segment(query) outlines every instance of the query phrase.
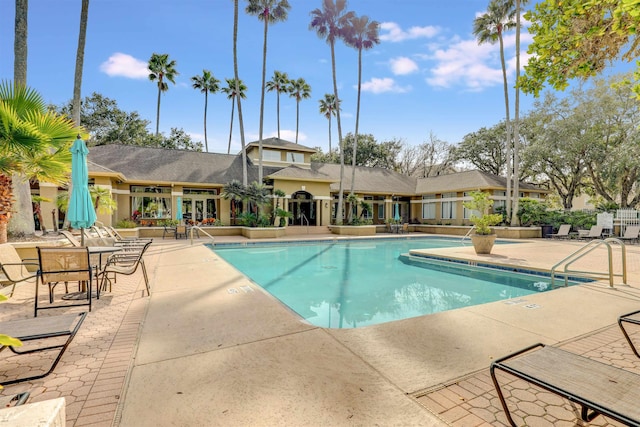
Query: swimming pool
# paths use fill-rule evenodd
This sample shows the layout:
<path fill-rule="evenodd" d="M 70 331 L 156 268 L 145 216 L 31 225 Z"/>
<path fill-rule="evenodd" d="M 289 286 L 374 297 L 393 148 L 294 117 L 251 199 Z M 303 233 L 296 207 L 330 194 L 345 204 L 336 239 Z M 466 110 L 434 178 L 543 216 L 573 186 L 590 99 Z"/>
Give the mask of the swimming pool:
<path fill-rule="evenodd" d="M 351 328 L 376 324 L 448 310 L 528 295 L 550 289 L 550 278 L 436 261 L 418 262 L 403 256 L 412 249 L 454 247 L 461 244 L 460 239 L 433 238 L 412 238 L 408 239 L 373 239 L 314 243 L 262 244 L 222 247 L 217 245 L 212 248 L 218 255 L 235 267 L 310 323 L 321 327 L 338 328 Z"/>

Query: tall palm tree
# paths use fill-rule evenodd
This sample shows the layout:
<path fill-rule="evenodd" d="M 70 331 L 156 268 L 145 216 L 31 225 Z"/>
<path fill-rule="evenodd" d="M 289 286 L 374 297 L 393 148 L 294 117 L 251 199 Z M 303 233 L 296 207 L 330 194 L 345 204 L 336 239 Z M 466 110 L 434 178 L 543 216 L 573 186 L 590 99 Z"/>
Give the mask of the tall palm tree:
<path fill-rule="evenodd" d="M 79 34 L 75 68 L 74 83 L 72 105 L 72 118 L 77 127 L 80 123 L 81 97 L 81 92 L 83 69 L 84 55 L 86 40 L 86 32 L 88 17 L 89 0 L 82 0 Z"/>
<path fill-rule="evenodd" d="M 232 136 L 233 120 L 234 115 L 235 101 L 238 96 L 243 99 L 247 98 L 246 97 L 246 93 L 247 88 L 242 81 L 238 81 L 234 79 L 227 78 L 226 81 L 228 86 L 221 88 L 221 91 L 227 95 L 227 99 L 231 99 L 232 105 L 230 125 L 230 132 L 229 137 L 228 150 L 227 154 L 230 154 L 230 148 Z M 243 149 L 244 152 L 244 146 Z"/>
<path fill-rule="evenodd" d="M 81 129 L 75 126 L 72 121 L 46 109 L 46 104 L 38 93 L 20 84 L 6 82 L 0 85 L 0 244 L 7 241 L 7 226 L 14 208 L 14 197 L 12 189 L 13 176 L 22 176 L 29 179 L 36 178 L 41 182 L 63 184 L 67 179 L 71 161 L 70 147 Z"/>
<path fill-rule="evenodd" d="M 235 88 L 235 93 L 240 93 L 240 86 L 241 80 L 239 79 L 237 47 L 238 30 L 239 0 L 234 0 L 234 20 L 233 43 L 234 72 Z M 236 99 L 238 108 L 238 114 L 240 133 L 242 152 L 241 156 L 242 158 L 242 164 L 243 184 L 245 187 L 248 183 L 247 156 L 245 146 L 245 140 L 243 118 L 241 102 L 242 97 L 237 95 Z"/>
<path fill-rule="evenodd" d="M 334 95 L 337 100 L 339 100 L 336 71 L 335 58 L 335 43 L 343 34 L 343 29 L 355 13 L 346 11 L 347 0 L 327 0 L 323 0 L 322 5 L 322 9 L 314 9 L 311 13 L 312 19 L 310 25 L 310 29 L 315 30 L 318 36 L 326 40 L 330 47 L 331 52 L 332 72 Z M 342 135 L 340 109 L 336 109 L 336 114 L 340 153 L 340 171 L 339 194 L 338 205 L 336 215 L 336 224 L 342 224 L 343 220 L 343 208 L 344 190 L 343 186 L 344 172 L 344 148 L 342 142 Z"/>
<path fill-rule="evenodd" d="M 150 72 L 148 77 L 150 81 L 157 81 L 158 91 L 157 106 L 156 129 L 156 136 L 159 136 L 159 126 L 160 112 L 161 94 L 169 89 L 167 81 L 175 84 L 175 77 L 179 74 L 175 68 L 176 64 L 176 60 L 169 60 L 168 54 L 161 54 L 153 53 L 149 61 L 148 66 Z"/>
<path fill-rule="evenodd" d="M 299 124 L 299 105 L 301 100 L 310 98 L 311 94 L 311 88 L 309 84 L 302 78 L 298 78 L 297 80 L 293 80 L 290 82 L 289 93 L 291 97 L 296 99 L 296 138 L 295 143 L 298 144 Z"/>
<path fill-rule="evenodd" d="M 323 99 L 319 99 L 319 111 L 324 117 L 328 119 L 329 123 L 329 155 L 332 151 L 331 138 L 331 120 L 332 116 L 336 117 L 337 110 L 339 106 L 334 94 L 325 94 Z"/>
<path fill-rule="evenodd" d="M 271 81 L 266 82 L 266 89 L 270 92 L 275 90 L 277 95 L 277 131 L 278 139 L 280 139 L 280 93 L 282 92 L 287 93 L 289 86 L 290 81 L 287 74 L 279 71 L 275 71 Z"/>
<path fill-rule="evenodd" d="M 504 31 L 513 28 L 515 24 L 513 20 L 515 16 L 515 12 L 513 8 L 513 0 L 491 0 L 488 6 L 487 12 L 475 19 L 473 27 L 473 33 L 477 38 L 479 44 L 488 43 L 494 44 L 499 41 L 501 62 L 503 76 L 505 105 L 506 117 L 506 146 L 505 151 L 507 160 L 506 171 L 507 182 L 506 201 L 506 209 L 507 217 L 511 216 L 511 134 L 510 115 L 508 91 L 508 84 L 506 72 L 506 66 L 504 54 L 504 48 L 503 35 Z"/>
<path fill-rule="evenodd" d="M 379 23 L 376 21 L 370 21 L 367 16 L 359 17 L 353 16 L 346 28 L 344 40 L 347 45 L 358 50 L 358 81 L 357 104 L 355 130 L 353 145 L 352 172 L 350 195 L 354 194 L 357 147 L 359 123 L 360 111 L 362 68 L 362 50 L 369 49 L 380 43 L 379 36 Z"/>
<path fill-rule="evenodd" d="M 287 0 L 248 0 L 248 4 L 245 10 L 247 14 L 257 16 L 259 20 L 264 22 L 263 45 L 262 77 L 259 128 L 259 177 L 258 182 L 262 184 L 263 175 L 262 152 L 263 126 L 264 116 L 264 104 L 266 71 L 267 43 L 268 29 L 268 25 L 281 21 L 285 21 L 288 16 L 288 11 L 291 7 Z"/>
<path fill-rule="evenodd" d="M 205 146 L 206 152 L 208 152 L 207 125 L 207 118 L 208 96 L 209 93 L 216 94 L 220 89 L 219 80 L 213 76 L 210 70 L 203 69 L 203 75 L 192 76 L 192 87 L 200 91 L 205 94 L 204 117 L 204 130 Z"/>

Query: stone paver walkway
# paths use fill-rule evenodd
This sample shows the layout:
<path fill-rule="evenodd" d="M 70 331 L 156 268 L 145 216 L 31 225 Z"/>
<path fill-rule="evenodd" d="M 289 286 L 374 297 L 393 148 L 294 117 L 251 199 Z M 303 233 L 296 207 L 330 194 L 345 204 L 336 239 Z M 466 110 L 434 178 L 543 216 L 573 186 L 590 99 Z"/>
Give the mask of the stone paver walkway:
<path fill-rule="evenodd" d="M 435 413 L 449 425 L 459 427 L 491 425 L 492 426 L 509 426 L 488 370 L 457 380 L 442 388 L 417 393 L 413 396 L 429 410 Z M 580 407 L 554 394 L 533 386 L 526 382 L 499 371 L 497 377 L 504 391 L 506 399 L 515 422 L 519 425 L 528 426 L 574 426 L 579 425 L 602 426 L 622 426 L 622 424 L 602 416 L 597 417 L 591 423 L 584 423 L 579 420 Z M 640 360 L 632 352 L 617 325 L 613 325 L 602 330 L 557 346 L 563 349 L 601 362 L 640 374 Z M 640 342 L 640 330 L 632 335 L 634 342 Z"/>

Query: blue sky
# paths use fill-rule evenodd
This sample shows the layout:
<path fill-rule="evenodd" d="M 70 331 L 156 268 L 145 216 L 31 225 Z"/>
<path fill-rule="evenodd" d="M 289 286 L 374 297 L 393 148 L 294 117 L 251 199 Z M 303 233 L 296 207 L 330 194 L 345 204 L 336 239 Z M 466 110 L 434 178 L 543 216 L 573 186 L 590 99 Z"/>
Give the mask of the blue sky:
<path fill-rule="evenodd" d="M 373 134 L 379 142 L 397 137 L 414 146 L 426 141 L 431 133 L 452 144 L 460 142 L 463 136 L 484 126 L 492 126 L 505 117 L 501 68 L 498 45 L 478 45 L 472 33 L 473 19 L 487 8 L 488 0 L 349 0 L 348 9 L 381 23 L 380 44 L 363 53 L 361 116 L 359 132 Z M 152 53 L 166 53 L 176 60 L 179 77 L 162 96 L 160 129 L 167 134 L 171 127 L 183 128 L 196 140 L 203 140 L 203 117 L 204 95 L 192 88 L 190 78 L 208 68 L 220 81 L 233 76 L 232 36 L 233 32 L 233 1 L 226 0 L 93 0 L 90 5 L 82 89 L 83 97 L 95 91 L 115 100 L 124 111 L 136 111 L 151 122 L 149 130 L 154 132 L 157 88 L 147 77 L 146 65 Z M 328 149 L 328 121 L 319 113 L 317 101 L 333 91 L 329 45 L 309 29 L 310 11 L 321 6 L 321 0 L 290 0 L 289 20 L 269 26 L 267 80 L 279 69 L 293 78 L 303 77 L 312 87 L 312 97 L 300 102 L 300 144 Z M 40 92 L 47 102 L 58 105 L 71 99 L 81 0 L 30 0 L 29 8 L 28 84 Z M 263 36 L 263 24 L 255 17 L 244 14 L 245 1 L 241 1 L 239 29 L 239 74 L 249 89 L 243 105 L 246 140 L 251 141 L 258 139 Z M 337 75 L 342 108 L 343 134 L 354 131 L 357 87 L 357 51 L 339 42 L 336 47 Z M 208 129 L 209 151 L 226 153 L 232 102 L 220 93 L 209 97 Z M 0 0 L 0 80 L 11 79 L 13 75 L 13 35 L 14 1 Z M 295 141 L 296 99 L 281 96 L 281 134 L 284 139 Z M 265 94 L 264 137 L 275 136 L 277 131 L 275 91 Z M 515 75 L 515 34 L 506 34 L 505 41 L 509 81 L 513 82 Z M 236 113 L 231 152 L 238 152 L 240 145 Z M 530 110 L 533 98 L 522 95 L 520 111 Z M 525 51 L 531 36 L 522 34 L 522 44 Z M 337 131 L 333 120 L 333 146 L 337 140 Z"/>

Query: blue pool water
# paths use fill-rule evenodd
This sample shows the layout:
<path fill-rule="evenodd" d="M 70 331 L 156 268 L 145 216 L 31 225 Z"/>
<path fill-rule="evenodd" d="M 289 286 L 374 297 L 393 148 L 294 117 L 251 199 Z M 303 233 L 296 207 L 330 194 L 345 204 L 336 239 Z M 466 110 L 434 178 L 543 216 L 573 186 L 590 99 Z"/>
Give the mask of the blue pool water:
<path fill-rule="evenodd" d="M 550 289 L 550 278 L 442 262 L 417 262 L 401 257 L 412 249 L 437 248 L 460 246 L 460 239 L 422 238 L 418 239 L 375 239 L 363 241 L 346 241 L 327 243 L 277 245 L 273 244 L 223 248 L 217 246 L 212 250 L 309 322 L 317 326 L 335 328 L 351 328 L 375 324 L 522 296 Z"/>

